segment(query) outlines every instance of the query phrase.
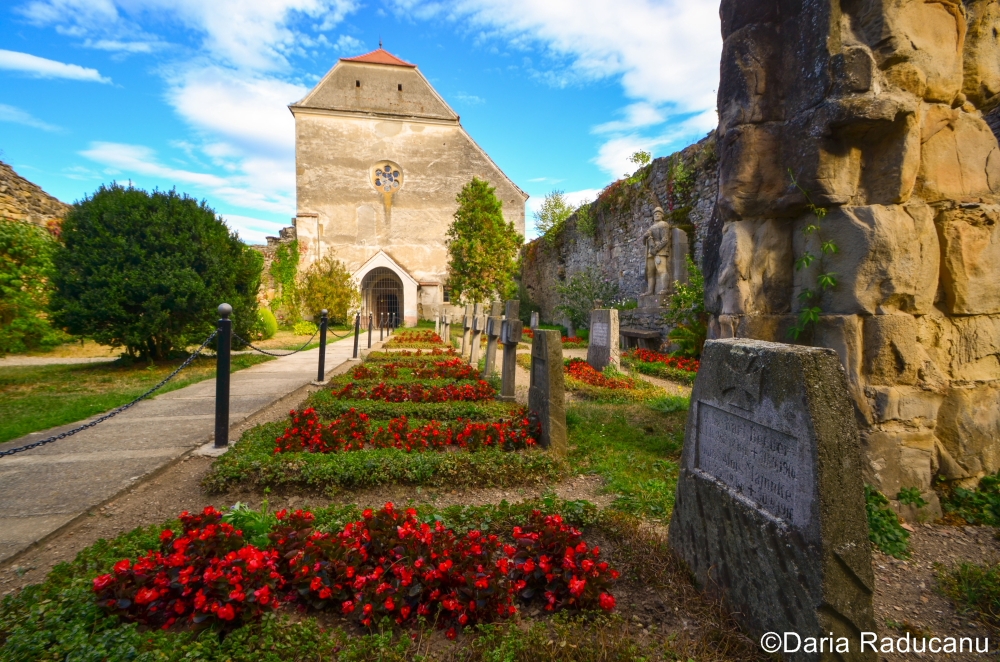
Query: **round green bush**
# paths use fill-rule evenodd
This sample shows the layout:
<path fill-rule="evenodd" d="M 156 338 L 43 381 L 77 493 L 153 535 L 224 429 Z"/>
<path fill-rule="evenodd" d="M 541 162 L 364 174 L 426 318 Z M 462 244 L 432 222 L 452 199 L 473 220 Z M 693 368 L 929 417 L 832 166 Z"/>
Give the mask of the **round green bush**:
<path fill-rule="evenodd" d="M 263 339 L 268 339 L 274 336 L 278 329 L 278 323 L 274 314 L 267 308 L 260 308 L 258 312 L 259 316 L 259 331 Z"/>
<path fill-rule="evenodd" d="M 301 321 L 294 324 L 293 330 L 296 335 L 314 335 L 317 331 L 317 326 L 313 322 L 305 321 Z"/>

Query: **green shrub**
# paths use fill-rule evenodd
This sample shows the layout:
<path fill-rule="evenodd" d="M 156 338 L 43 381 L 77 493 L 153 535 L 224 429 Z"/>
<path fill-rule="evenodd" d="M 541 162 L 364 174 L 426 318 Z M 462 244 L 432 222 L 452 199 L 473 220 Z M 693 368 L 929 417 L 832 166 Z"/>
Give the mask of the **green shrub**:
<path fill-rule="evenodd" d="M 300 294 L 298 284 L 298 266 L 300 257 L 298 240 L 294 240 L 287 243 L 281 243 L 276 250 L 268 271 L 277 292 L 276 296 L 270 303 L 273 310 L 285 325 L 293 324 L 302 318 L 299 310 Z"/>
<path fill-rule="evenodd" d="M 897 515 L 889 506 L 889 500 L 880 492 L 869 485 L 865 485 L 866 512 L 868 521 L 870 540 L 885 554 L 902 559 L 908 558 L 910 554 L 908 539 L 910 534 L 902 527 Z"/>
<path fill-rule="evenodd" d="M 564 284 L 556 283 L 556 289 L 561 300 L 556 310 L 566 315 L 575 327 L 584 327 L 589 326 L 591 311 L 599 307 L 609 307 L 619 296 L 619 287 L 616 281 L 608 279 L 595 268 L 590 267 L 584 271 L 573 275 Z"/>
<path fill-rule="evenodd" d="M 967 489 L 959 487 L 955 487 L 944 495 L 942 503 L 945 512 L 952 513 L 972 524 L 994 526 L 1000 526 L 1000 473 L 982 477 L 977 489 Z"/>
<path fill-rule="evenodd" d="M 215 329 L 218 304 L 225 302 L 233 305 L 233 331 L 247 339 L 258 323 L 257 299 L 263 263 L 262 255 L 243 243 L 235 232 L 231 232 L 207 205 L 175 192 L 145 191 L 115 184 L 101 187 L 91 196 L 76 204 L 62 224 L 63 247 L 54 254 L 54 290 L 51 304 L 53 321 L 72 333 L 88 336 L 103 344 L 125 348 L 129 356 L 160 359 L 201 340 Z"/>
<path fill-rule="evenodd" d="M 57 241 L 48 231 L 33 224 L 0 218 L 0 355 L 9 352 L 20 352 L 57 345 L 65 339 L 65 335 L 50 324 L 45 315 L 51 291 L 52 257 L 58 246 Z"/>
<path fill-rule="evenodd" d="M 974 611 L 986 623 L 996 628 L 1000 627 L 1000 564 L 988 565 L 980 565 L 969 563 L 963 563 L 951 569 L 940 568 L 938 578 L 944 593 L 953 599 L 964 610 Z"/>
<path fill-rule="evenodd" d="M 929 504 L 922 496 L 920 489 L 916 487 L 911 487 L 909 488 L 904 488 L 899 491 L 896 498 L 901 503 L 905 505 L 911 505 L 920 508 Z"/>
<path fill-rule="evenodd" d="M 258 329 L 261 339 L 267 339 L 271 338 L 277 333 L 278 327 L 277 320 L 273 313 L 267 308 L 260 308 L 258 312 L 259 322 Z"/>
<path fill-rule="evenodd" d="M 674 283 L 674 292 L 670 297 L 667 311 L 662 318 L 665 323 L 674 326 L 667 336 L 670 340 L 677 343 L 680 348 L 680 353 L 685 356 L 699 357 L 707 336 L 707 325 L 708 315 L 704 306 L 704 275 L 689 255 L 684 255 L 689 276 L 689 283 L 683 283 L 678 281 Z"/>
<path fill-rule="evenodd" d="M 303 336 L 306 335 L 313 335 L 319 330 L 315 323 L 308 321 L 299 321 L 293 325 L 293 332 L 297 335 Z"/>
<path fill-rule="evenodd" d="M 353 312 L 360 307 L 361 298 L 357 283 L 345 265 L 331 256 L 327 256 L 321 260 L 313 263 L 305 273 L 301 287 L 301 302 L 306 311 L 318 320 L 323 309 L 328 310 L 329 321 L 336 323 L 346 323 Z"/>

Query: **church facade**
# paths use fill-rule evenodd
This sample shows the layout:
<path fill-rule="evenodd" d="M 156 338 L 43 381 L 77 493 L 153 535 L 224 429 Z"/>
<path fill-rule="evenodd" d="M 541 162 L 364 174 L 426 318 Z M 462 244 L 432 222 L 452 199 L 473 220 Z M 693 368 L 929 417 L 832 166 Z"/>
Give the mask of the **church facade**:
<path fill-rule="evenodd" d="M 300 270 L 329 255 L 344 262 L 362 288 L 362 314 L 395 314 L 408 325 L 442 311 L 452 302 L 446 288 L 447 264 L 446 233 L 457 207 L 456 195 L 475 176 L 490 182 L 502 202 L 504 215 L 523 236 L 527 195 L 508 178 L 461 126 L 459 117 L 437 93 L 415 65 L 405 62 L 380 48 L 362 56 L 341 59 L 304 99 L 289 106 L 296 123 L 296 150 L 297 211 L 294 223 L 300 251 Z"/>

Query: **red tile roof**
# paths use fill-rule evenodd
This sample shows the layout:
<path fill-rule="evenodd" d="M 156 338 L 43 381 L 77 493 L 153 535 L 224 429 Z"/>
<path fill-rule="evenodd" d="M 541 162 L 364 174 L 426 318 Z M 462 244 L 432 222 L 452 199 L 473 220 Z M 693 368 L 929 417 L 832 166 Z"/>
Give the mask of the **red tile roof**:
<path fill-rule="evenodd" d="M 371 63 L 409 67 L 416 67 L 416 65 L 404 61 L 393 55 L 380 47 L 379 49 L 363 55 L 352 57 L 339 58 L 344 61 Z"/>

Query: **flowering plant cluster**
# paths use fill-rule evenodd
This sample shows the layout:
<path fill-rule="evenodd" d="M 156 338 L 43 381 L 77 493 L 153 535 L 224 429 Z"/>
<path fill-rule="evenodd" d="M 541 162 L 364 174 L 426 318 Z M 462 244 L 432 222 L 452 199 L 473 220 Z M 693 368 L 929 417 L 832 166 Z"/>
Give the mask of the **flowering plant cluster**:
<path fill-rule="evenodd" d="M 445 343 L 438 334 L 431 330 L 423 330 L 419 331 L 405 331 L 399 332 L 392 336 L 388 344 L 397 346 L 406 345 L 420 345 L 424 344 L 431 345 L 442 345 Z"/>
<path fill-rule="evenodd" d="M 425 379 L 434 379 L 447 378 L 459 380 L 464 379 L 478 379 L 478 369 L 459 358 L 455 358 L 442 361 L 435 361 L 431 366 L 419 367 L 414 368 L 412 373 L 414 377 Z"/>
<path fill-rule="evenodd" d="M 700 367 L 700 360 L 692 358 L 677 357 L 645 349 L 636 349 L 626 354 L 626 358 L 647 363 L 660 363 L 672 368 L 688 372 L 697 373 Z"/>
<path fill-rule="evenodd" d="M 282 435 L 277 438 L 274 453 L 303 452 L 326 453 L 356 450 L 361 450 L 369 440 L 368 416 L 352 408 L 324 427 L 313 407 L 300 412 L 290 411 L 291 426 L 287 427 Z"/>
<path fill-rule="evenodd" d="M 410 357 L 433 356 L 459 356 L 459 353 L 457 349 L 453 347 L 448 347 L 444 349 L 438 348 L 433 348 L 426 352 L 421 349 L 417 349 L 416 351 L 406 350 L 401 350 L 392 352 L 393 357 Z M 368 360 L 372 360 L 370 356 Z"/>
<path fill-rule="evenodd" d="M 513 534 L 515 545 L 504 547 L 511 562 L 508 574 L 514 583 L 514 589 L 525 603 L 537 598 L 544 600 L 547 611 L 573 607 L 578 609 L 599 607 L 610 612 L 615 606 L 615 598 L 609 593 L 611 581 L 618 579 L 619 573 L 599 558 L 600 550 L 598 546 L 590 547 L 582 540 L 582 534 L 575 528 L 566 524 L 558 514 L 544 515 L 534 510 L 526 528 L 514 527 Z"/>
<path fill-rule="evenodd" d="M 377 367 L 369 367 L 363 364 L 356 366 L 352 371 L 352 378 L 356 380 L 370 380 L 379 378 L 384 379 L 393 379 L 398 378 L 398 370 L 401 364 L 395 363 L 387 363 Z"/>
<path fill-rule="evenodd" d="M 492 400 L 495 396 L 495 389 L 482 379 L 473 384 L 447 384 L 443 386 L 426 386 L 420 383 L 388 385 L 382 382 L 370 389 L 358 388 L 354 382 L 349 383 L 339 390 L 334 392 L 334 397 L 338 399 L 365 400 L 377 400 L 391 402 L 435 402 Z"/>
<path fill-rule="evenodd" d="M 181 514 L 183 533 L 179 536 L 169 529 L 161 532 L 161 550 L 149 552 L 134 563 L 127 559 L 115 563 L 112 573 L 101 575 L 92 581 L 99 605 L 129 620 L 166 629 L 178 622 L 197 625 L 213 622 L 232 623 L 274 609 L 277 605 L 277 593 L 284 585 L 278 552 L 261 549 L 245 544 L 241 531 L 222 521 L 222 513 L 209 506 L 199 515 Z"/>
<path fill-rule="evenodd" d="M 561 342 L 564 344 L 570 343 L 571 344 L 581 344 L 585 342 L 584 340 L 577 336 L 573 336 L 569 337 L 565 336 L 561 336 Z"/>
<path fill-rule="evenodd" d="M 523 413 L 514 419 L 488 423 L 480 423 L 457 419 L 453 425 L 445 427 L 438 421 L 433 420 L 424 425 L 411 429 L 407 417 L 392 418 L 387 428 L 381 427 L 371 433 L 368 416 L 352 408 L 327 426 L 323 425 L 314 409 L 310 408 L 300 412 L 290 411 L 291 424 L 276 440 L 274 453 L 303 452 L 330 453 L 364 449 L 365 445 L 376 448 L 398 448 L 408 452 L 441 449 L 448 446 L 474 451 L 495 446 L 505 450 L 515 450 L 535 446 L 538 435 L 537 423 L 532 423 Z"/>
<path fill-rule="evenodd" d="M 630 379 L 614 378 L 608 377 L 596 370 L 588 363 L 582 359 L 571 359 L 564 368 L 566 374 L 578 380 L 590 385 L 610 389 L 633 389 L 634 385 Z"/>
<path fill-rule="evenodd" d="M 619 574 L 599 559 L 600 549 L 586 544 L 577 530 L 566 525 L 558 515 L 544 516 L 535 510 L 525 528 L 513 528 L 513 544 L 504 544 L 497 536 L 473 530 L 461 535 L 437 522 L 432 525 L 419 521 L 413 508 L 400 513 L 391 502 L 378 511 L 365 510 L 362 518 L 334 534 L 315 530 L 313 513 L 279 511 L 265 551 L 244 543 L 241 533 L 221 521 L 221 513 L 210 507 L 200 516 L 181 515 L 186 531 L 179 538 L 171 531 L 163 531 L 161 552 L 151 552 L 133 565 L 127 558 L 114 565 L 114 573 L 96 577 L 92 583 L 99 605 L 129 620 L 168 628 L 182 620 L 198 624 L 214 621 L 226 624 L 255 618 L 283 602 L 337 612 L 369 628 L 384 615 L 403 625 L 421 616 L 438 623 L 452 639 L 463 626 L 505 618 L 517 613 L 515 602 L 544 601 L 546 610 L 599 608 L 610 612 L 616 605 L 609 586 Z"/>

